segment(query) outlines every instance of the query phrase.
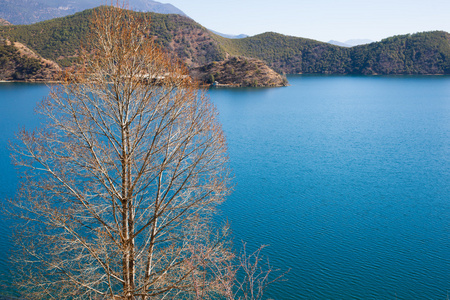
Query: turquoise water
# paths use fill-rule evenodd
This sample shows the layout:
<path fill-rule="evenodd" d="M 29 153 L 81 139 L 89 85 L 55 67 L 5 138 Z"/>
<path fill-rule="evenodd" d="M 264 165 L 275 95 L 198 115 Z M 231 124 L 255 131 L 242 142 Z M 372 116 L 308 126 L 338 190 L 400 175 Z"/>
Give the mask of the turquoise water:
<path fill-rule="evenodd" d="M 412 77 L 290 76 L 290 87 L 270 89 L 213 89 L 208 92 L 218 108 L 228 142 L 230 162 L 234 176 L 234 192 L 221 207 L 221 218 L 229 220 L 237 243 L 243 239 L 252 250 L 262 244 L 270 245 L 265 251 L 275 269 L 290 270 L 285 281 L 273 286 L 266 295 L 275 299 L 447 299 L 450 285 L 450 77 Z M 1 141 L 2 193 L 8 195 L 14 190 L 15 178 L 5 147 L 12 134 L 21 125 L 31 127 L 38 123 L 31 111 L 35 104 L 48 91 L 44 85 L 0 84 Z M 8 246 L 7 231 L 2 228 L 0 240 L 3 254 Z M 1 258 L 0 267 L 6 268 L 5 259 Z"/>
<path fill-rule="evenodd" d="M 12 197 L 17 186 L 17 174 L 15 169 L 11 164 L 9 142 L 14 140 L 16 134 L 21 128 L 32 129 L 39 125 L 39 118 L 34 112 L 36 105 L 47 95 L 49 90 L 45 85 L 41 84 L 11 83 L 0 83 L 0 177 L 0 202 L 9 197 Z M 9 268 L 8 260 L 11 243 L 11 219 L 5 218 L 4 214 L 0 214 L 0 299 L 2 295 L 9 295 L 13 292 L 10 287 Z"/>

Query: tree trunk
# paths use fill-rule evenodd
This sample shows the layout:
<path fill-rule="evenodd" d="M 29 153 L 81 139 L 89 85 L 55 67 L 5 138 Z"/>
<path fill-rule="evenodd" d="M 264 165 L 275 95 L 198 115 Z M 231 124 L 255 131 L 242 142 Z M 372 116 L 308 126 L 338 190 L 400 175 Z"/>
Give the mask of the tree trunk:
<path fill-rule="evenodd" d="M 130 145 L 129 131 L 126 126 L 122 131 L 122 207 L 122 222 L 123 230 L 122 232 L 123 236 L 122 240 L 124 252 L 123 255 L 123 271 L 124 281 L 123 285 L 124 299 L 129 300 L 135 299 L 133 293 L 135 289 L 135 253 L 134 230 L 134 214 L 132 201 L 130 193 L 131 179 L 131 169 L 128 151 Z"/>

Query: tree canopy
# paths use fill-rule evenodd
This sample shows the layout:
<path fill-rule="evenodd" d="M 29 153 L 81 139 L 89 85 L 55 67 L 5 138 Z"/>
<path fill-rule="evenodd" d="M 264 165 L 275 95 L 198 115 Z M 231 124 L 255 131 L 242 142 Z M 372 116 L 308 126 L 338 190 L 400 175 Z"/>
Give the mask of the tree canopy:
<path fill-rule="evenodd" d="M 229 190 L 225 141 L 214 108 L 188 77 L 184 68 L 169 58 L 148 36 L 148 22 L 125 10 L 105 7 L 96 13 L 90 32 L 91 50 L 80 53 L 81 59 L 75 73 L 65 73 L 65 83 L 52 88 L 50 95 L 38 109 L 47 121 L 43 129 L 33 132 L 20 131 L 21 144 L 16 145 L 15 161 L 24 171 L 24 181 L 13 204 L 17 213 L 27 222 L 18 238 L 22 270 L 18 270 L 19 284 L 24 297 L 32 299 L 201 299 L 226 296 L 234 272 L 227 273 L 232 255 L 223 234 L 212 228 L 210 219 L 216 205 L 222 202 Z"/>

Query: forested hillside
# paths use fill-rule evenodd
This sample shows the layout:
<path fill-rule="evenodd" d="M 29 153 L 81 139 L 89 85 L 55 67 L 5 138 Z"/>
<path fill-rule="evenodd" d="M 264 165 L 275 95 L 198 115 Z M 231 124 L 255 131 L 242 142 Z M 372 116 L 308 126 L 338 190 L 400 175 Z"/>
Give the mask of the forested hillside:
<path fill-rule="evenodd" d="M 198 67 L 216 61 L 221 61 L 230 56 L 242 56 L 260 59 L 280 73 L 295 74 L 302 73 L 313 74 L 450 74 L 450 34 L 441 31 L 429 32 L 391 37 L 379 42 L 350 48 L 342 47 L 309 39 L 287 36 L 271 32 L 241 39 L 228 39 L 215 34 L 188 18 L 178 15 L 169 15 L 146 13 L 151 18 L 152 28 L 148 38 L 153 38 L 170 53 L 176 55 L 190 67 Z M 70 66 L 76 58 L 81 45 L 89 48 L 84 39 L 89 31 L 89 19 L 94 10 L 87 10 L 71 16 L 51 20 L 31 25 L 13 26 L 0 26 L 0 37 L 22 42 L 45 58 L 53 60 L 63 67 Z"/>
<path fill-rule="evenodd" d="M 450 74 L 450 34 L 442 31 L 437 31 L 397 36 L 385 39 L 380 42 L 349 48 L 337 46 L 312 40 L 282 35 L 275 33 L 267 33 L 243 39 L 233 40 L 220 37 L 214 37 L 224 48 L 227 52 L 233 55 L 241 55 L 258 58 L 265 61 L 273 68 L 278 71 L 290 74 L 307 73 L 336 74 Z"/>
<path fill-rule="evenodd" d="M 52 80 L 54 75 L 58 69 L 55 65 L 40 58 L 20 44 L 14 45 L 5 40 L 0 40 L 0 80 L 17 80 L 40 81 L 47 81 Z"/>
<path fill-rule="evenodd" d="M 7 45 L 5 41 L 1 41 L 0 44 L 0 68 L 3 72 L 0 72 L 0 80 L 10 79 L 14 80 L 23 79 L 27 79 L 32 76 L 36 74 L 42 67 L 39 60 L 22 56 L 19 52 L 17 48 L 11 45 Z"/>
<path fill-rule="evenodd" d="M 350 73 L 359 74 L 450 74 L 450 34 L 442 31 L 435 31 L 406 35 L 396 36 L 385 39 L 380 42 L 354 47 L 350 49 L 351 57 L 351 64 L 348 68 Z"/>
<path fill-rule="evenodd" d="M 93 12 L 89 10 L 67 17 L 59 18 L 30 25 L 19 25 L 4 27 L 0 27 L 0 35 L 12 41 L 19 41 L 35 51 L 45 58 L 55 61 L 61 66 L 69 66 L 76 57 L 81 45 L 86 45 L 85 40 L 90 26 L 89 17 Z"/>
<path fill-rule="evenodd" d="M 0 27 L 0 35 L 11 40 L 20 41 L 37 52 L 45 58 L 53 60 L 63 67 L 70 66 L 76 58 L 81 46 L 89 48 L 89 46 L 86 42 L 86 37 L 89 31 L 90 18 L 95 10 L 87 10 L 67 17 L 59 18 L 30 25 L 20 25 L 4 27 Z M 152 26 L 152 31 L 148 37 L 156 37 L 157 42 L 167 49 L 168 52 L 173 53 L 190 65 L 197 66 L 216 60 L 223 60 L 225 54 L 210 36 L 210 32 L 189 18 L 178 15 L 173 15 L 150 13 L 146 13 L 150 18 Z"/>
<path fill-rule="evenodd" d="M 349 62 L 349 56 L 348 49 L 330 44 L 308 39 L 282 35 L 277 33 L 270 32 L 251 37 L 240 39 L 227 39 L 220 37 L 214 37 L 230 55 L 238 55 L 252 57 L 260 59 L 266 62 L 277 71 L 289 74 L 308 73 L 342 74 L 347 72 L 346 66 Z"/>

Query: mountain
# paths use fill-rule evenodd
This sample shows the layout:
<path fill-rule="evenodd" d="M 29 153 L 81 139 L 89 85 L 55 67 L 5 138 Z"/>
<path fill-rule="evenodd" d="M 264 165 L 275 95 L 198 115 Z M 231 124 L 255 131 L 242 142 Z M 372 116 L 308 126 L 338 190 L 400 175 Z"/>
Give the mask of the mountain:
<path fill-rule="evenodd" d="M 450 34 L 443 31 L 435 31 L 431 32 L 426 32 L 396 36 L 385 39 L 379 42 L 354 47 L 350 48 L 350 55 L 351 61 L 348 67 L 349 71 L 354 74 L 385 74 L 389 75 L 406 74 L 450 74 Z"/>
<path fill-rule="evenodd" d="M 350 47 L 367 44 L 371 43 L 375 42 L 374 41 L 367 39 L 352 39 L 344 42 L 341 42 L 333 40 L 328 41 L 329 44 L 331 44 L 343 47 Z"/>
<path fill-rule="evenodd" d="M 307 39 L 287 36 L 276 33 L 267 33 L 239 40 L 227 39 L 215 37 L 226 51 L 232 55 L 242 55 L 261 59 L 277 71 L 292 74 L 304 73 L 309 74 L 363 74 L 367 75 L 384 74 L 450 74 L 450 34 L 443 31 L 435 31 L 397 36 L 385 39 L 379 42 L 347 48 Z"/>
<path fill-rule="evenodd" d="M 333 40 L 329 40 L 331 41 L 328 41 L 328 43 L 334 45 L 342 47 L 352 47 L 352 45 L 351 45 L 337 41 Z"/>
<path fill-rule="evenodd" d="M 0 17 L 14 24 L 31 24 L 42 21 L 69 15 L 88 9 L 103 5 L 109 1 L 95 0 L 11 0 L 0 0 Z M 150 0 L 128 0 L 129 8 L 137 11 L 150 12 L 154 12 L 166 14 L 176 14 L 185 15 L 182 11 L 170 4 L 165 4 Z"/>
<path fill-rule="evenodd" d="M 47 59 L 53 60 L 63 67 L 70 66 L 76 58 L 81 45 L 85 47 L 89 47 L 85 40 L 89 30 L 90 18 L 95 10 L 91 9 L 73 15 L 54 19 L 34 24 L 15 26 L 8 26 L 8 30 L 0 28 L 0 35 L 15 41 L 19 41 L 25 44 Z M 151 20 L 151 34 L 156 37 L 159 44 L 170 52 L 181 58 L 190 66 L 199 66 L 215 60 L 220 60 L 225 58 L 225 54 L 211 37 L 211 33 L 206 29 L 189 18 L 173 14 L 167 14 L 147 13 Z"/>
<path fill-rule="evenodd" d="M 239 39 L 248 37 L 249 36 L 245 34 L 235 35 L 225 34 L 218 32 L 209 29 L 211 32 L 222 37 L 233 39 Z"/>
<path fill-rule="evenodd" d="M 342 74 L 347 72 L 345 67 L 349 59 L 347 49 L 326 43 L 310 39 L 287 36 L 278 33 L 270 32 L 242 39 L 228 39 L 217 36 L 214 37 L 225 51 L 227 53 L 234 56 L 244 56 L 256 58 L 265 61 L 270 67 L 279 72 L 290 74 L 309 73 Z"/>
<path fill-rule="evenodd" d="M 373 43 L 375 41 L 368 39 L 352 39 L 344 42 L 344 44 L 350 45 L 351 47 L 354 46 L 362 45 L 367 44 Z"/>
<path fill-rule="evenodd" d="M 364 74 L 368 75 L 381 74 L 450 74 L 450 34 L 442 31 L 427 32 L 391 37 L 378 42 L 347 48 L 309 39 L 294 37 L 271 32 L 240 39 L 231 39 L 216 35 L 191 19 L 178 15 L 169 15 L 148 13 L 151 19 L 151 34 L 166 51 L 177 56 L 191 68 L 196 68 L 215 61 L 222 61 L 231 56 L 242 56 L 261 60 L 277 72 L 291 74 Z M 89 19 L 94 10 L 87 10 L 76 14 L 31 25 L 0 27 L 0 37 L 23 43 L 46 59 L 54 60 L 62 67 L 70 66 L 75 59 L 82 43 L 88 48 L 85 38 L 89 30 Z"/>
<path fill-rule="evenodd" d="M 130 1 L 130 9 L 135 10 L 133 11 L 148 12 L 152 12 L 164 14 L 176 14 L 184 16 L 187 16 L 184 12 L 172 5 L 171 4 L 161 3 L 151 0 L 134 0 Z"/>

